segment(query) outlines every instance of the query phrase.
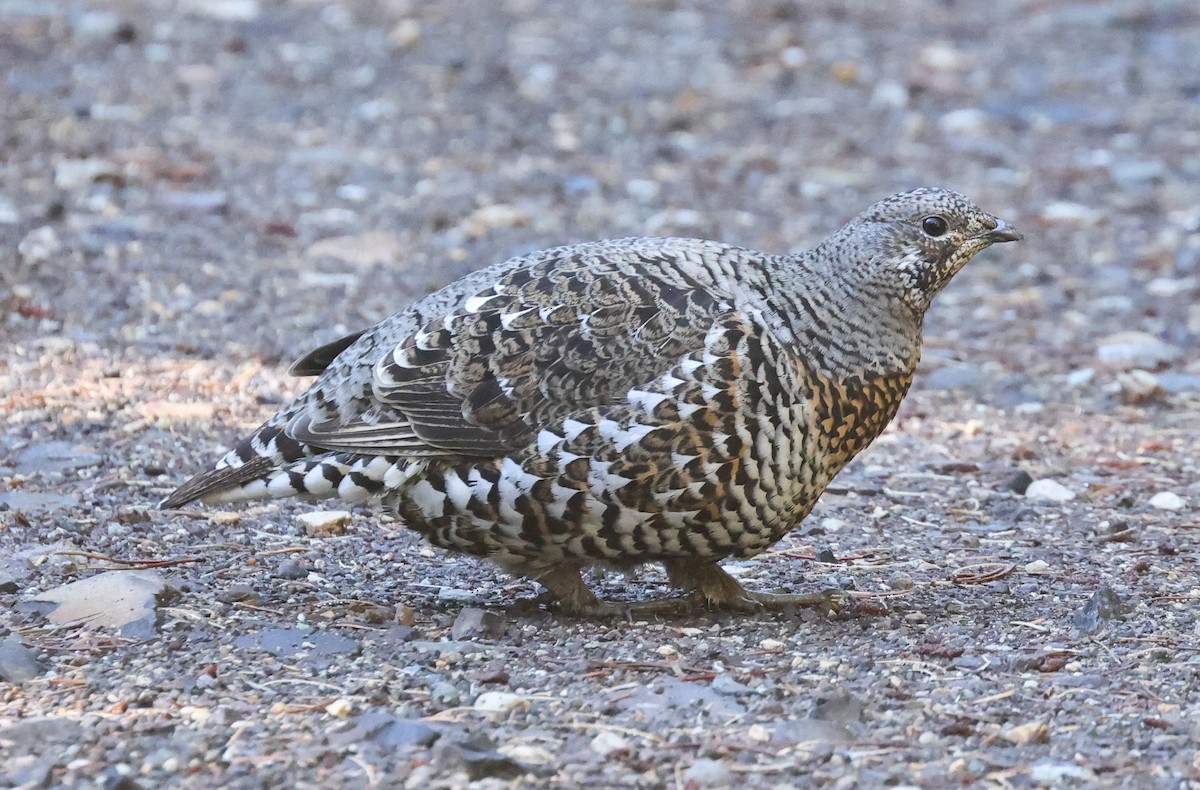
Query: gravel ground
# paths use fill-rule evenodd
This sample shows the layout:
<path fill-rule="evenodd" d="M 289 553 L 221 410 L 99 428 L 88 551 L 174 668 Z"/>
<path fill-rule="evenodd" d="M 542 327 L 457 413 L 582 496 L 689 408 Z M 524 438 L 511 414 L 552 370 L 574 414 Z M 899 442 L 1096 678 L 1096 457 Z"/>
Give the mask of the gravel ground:
<path fill-rule="evenodd" d="M 0 783 L 31 787 L 605 786 L 644 787 L 1096 786 L 1200 787 L 1200 481 L 1200 12 L 1194 2 L 908 2 L 885 14 L 869 2 L 405 2 L 234 0 L 0 0 L 0 736 Z M 922 183 L 955 187 L 1027 232 L 1023 245 L 980 256 L 933 307 L 922 371 L 894 426 L 841 476 L 804 526 L 766 555 L 730 568 L 757 588 L 856 589 L 856 605 L 840 616 L 707 616 L 658 623 L 565 620 L 530 603 L 536 586 L 422 545 L 399 524 L 365 509 L 306 523 L 304 503 L 160 513 L 154 502 L 305 386 L 283 372 L 299 353 L 375 321 L 465 271 L 534 247 L 622 235 L 698 235 L 773 251 L 806 247 L 882 195 Z M 663 595 L 660 572 L 594 579 L 609 597 Z"/>

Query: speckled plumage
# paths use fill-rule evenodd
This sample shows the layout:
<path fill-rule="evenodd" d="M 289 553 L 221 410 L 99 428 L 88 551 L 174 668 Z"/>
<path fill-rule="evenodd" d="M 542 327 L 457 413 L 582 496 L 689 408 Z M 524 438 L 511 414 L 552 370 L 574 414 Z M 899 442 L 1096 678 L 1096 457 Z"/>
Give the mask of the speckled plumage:
<path fill-rule="evenodd" d="M 726 557 L 753 557 L 799 525 L 835 474 L 885 428 L 909 387 L 919 356 L 923 316 L 932 298 L 973 255 L 992 243 L 1020 238 L 1009 227 L 950 190 L 923 189 L 886 198 L 809 252 L 781 257 L 693 239 L 633 238 L 556 248 L 513 259 L 473 273 L 365 331 L 319 349 L 292 366 L 295 373 L 321 376 L 310 389 L 207 470 L 168 497 L 163 506 L 295 495 L 360 500 L 375 496 L 436 546 L 492 558 L 511 572 L 539 579 L 567 612 L 600 615 L 621 610 L 596 600 L 580 580 L 579 569 L 595 562 L 622 567 L 661 560 L 675 584 L 695 590 L 708 604 L 746 609 L 775 602 L 808 603 L 801 595 L 778 599 L 746 592 L 715 563 Z"/>

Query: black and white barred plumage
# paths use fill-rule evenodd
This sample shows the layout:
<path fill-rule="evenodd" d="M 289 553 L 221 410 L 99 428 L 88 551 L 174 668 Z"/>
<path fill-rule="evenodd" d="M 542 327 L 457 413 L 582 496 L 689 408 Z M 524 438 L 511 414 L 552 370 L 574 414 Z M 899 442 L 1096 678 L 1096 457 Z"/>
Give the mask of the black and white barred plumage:
<path fill-rule="evenodd" d="M 295 374 L 320 376 L 311 389 L 162 503 L 171 508 L 200 498 L 209 504 L 292 494 L 360 501 L 376 496 L 436 546 L 492 558 L 512 572 L 539 579 L 572 614 L 608 614 L 621 609 L 596 600 L 580 579 L 579 568 L 597 562 L 620 567 L 661 560 L 676 585 L 695 590 L 708 604 L 738 608 L 809 601 L 803 596 L 772 597 L 746 592 L 715 564 L 722 558 L 757 555 L 799 524 L 836 473 L 886 427 L 907 390 L 919 357 L 923 316 L 932 298 L 971 257 L 992 243 L 1019 239 L 1010 227 L 950 190 L 922 189 L 884 199 L 811 251 L 782 257 L 693 239 L 632 238 L 556 248 L 509 260 L 471 274 L 375 326 L 314 351 L 292 367 Z"/>

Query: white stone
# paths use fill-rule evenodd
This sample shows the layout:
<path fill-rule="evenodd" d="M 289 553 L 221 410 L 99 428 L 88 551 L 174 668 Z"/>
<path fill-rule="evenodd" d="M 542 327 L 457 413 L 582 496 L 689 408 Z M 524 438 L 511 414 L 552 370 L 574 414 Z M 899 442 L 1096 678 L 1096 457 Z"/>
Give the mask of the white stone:
<path fill-rule="evenodd" d="M 1084 368 L 1073 371 L 1067 375 L 1066 380 L 1067 386 L 1073 389 L 1084 386 L 1091 382 L 1095 377 L 1096 371 L 1092 368 Z"/>
<path fill-rule="evenodd" d="M 1045 500 L 1053 502 L 1066 502 L 1074 499 L 1077 494 L 1056 481 L 1049 479 L 1039 479 L 1030 484 L 1026 491 L 1025 496 L 1030 499 L 1039 500 Z"/>
<path fill-rule="evenodd" d="M 1186 500 L 1176 494 L 1169 492 L 1159 492 L 1149 499 L 1148 505 L 1157 509 L 1174 511 L 1182 509 L 1187 506 Z"/>
<path fill-rule="evenodd" d="M 1174 362 L 1180 355 L 1179 349 L 1148 333 L 1135 331 L 1126 331 L 1107 336 L 1098 343 L 1097 356 L 1102 363 L 1115 367 L 1151 369 Z"/>
<path fill-rule="evenodd" d="M 1049 564 L 1042 560 L 1036 560 L 1029 563 L 1024 566 L 1024 572 L 1032 574 L 1044 574 L 1048 572 L 1050 568 Z"/>
<path fill-rule="evenodd" d="M 351 511 L 339 510 L 334 511 L 319 511 L 300 514 L 296 518 L 297 523 L 304 528 L 305 532 L 310 536 L 342 534 L 352 521 Z"/>
<path fill-rule="evenodd" d="M 1101 219 L 1102 213 L 1098 210 L 1076 203 L 1064 201 L 1059 201 L 1045 205 L 1038 214 L 1039 218 L 1048 223 L 1075 223 L 1083 225 L 1093 225 Z"/>
<path fill-rule="evenodd" d="M 628 740 L 615 732 L 607 731 L 602 731 L 590 741 L 590 747 L 594 752 L 606 756 L 614 752 L 628 748 L 629 744 Z"/>
<path fill-rule="evenodd" d="M 344 718 L 348 716 L 353 712 L 354 708 L 353 704 L 348 700 L 344 698 L 338 698 L 326 705 L 325 710 L 330 715 L 340 718 Z"/>
<path fill-rule="evenodd" d="M 520 695 L 509 692 L 497 691 L 489 691 L 479 695 L 475 701 L 473 708 L 478 711 L 503 713 L 515 708 L 529 707 L 528 701 Z"/>
<path fill-rule="evenodd" d="M 939 124 L 943 132 L 948 135 L 980 135 L 987 130 L 988 122 L 988 114 L 982 110 L 975 108 L 965 108 L 949 112 L 942 116 Z"/>

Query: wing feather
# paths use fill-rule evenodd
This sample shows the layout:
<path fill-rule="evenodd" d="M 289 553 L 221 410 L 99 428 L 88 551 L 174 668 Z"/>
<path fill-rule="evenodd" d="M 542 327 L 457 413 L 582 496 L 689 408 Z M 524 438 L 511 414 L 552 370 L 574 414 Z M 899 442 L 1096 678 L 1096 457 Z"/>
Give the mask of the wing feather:
<path fill-rule="evenodd" d="M 300 441 L 330 450 L 402 455 L 463 455 L 494 457 L 529 443 L 541 427 L 580 410 L 626 402 L 630 391 L 667 373 L 683 357 L 703 347 L 705 335 L 717 317 L 730 309 L 730 297 L 714 284 L 704 268 L 664 253 L 652 258 L 630 251 L 606 256 L 587 246 L 564 249 L 560 256 L 542 256 L 497 277 L 490 285 L 465 293 L 441 313 L 427 317 L 375 355 L 369 386 L 369 403 L 353 414 L 338 413 L 315 421 L 302 413 L 290 421 L 285 433 Z"/>

